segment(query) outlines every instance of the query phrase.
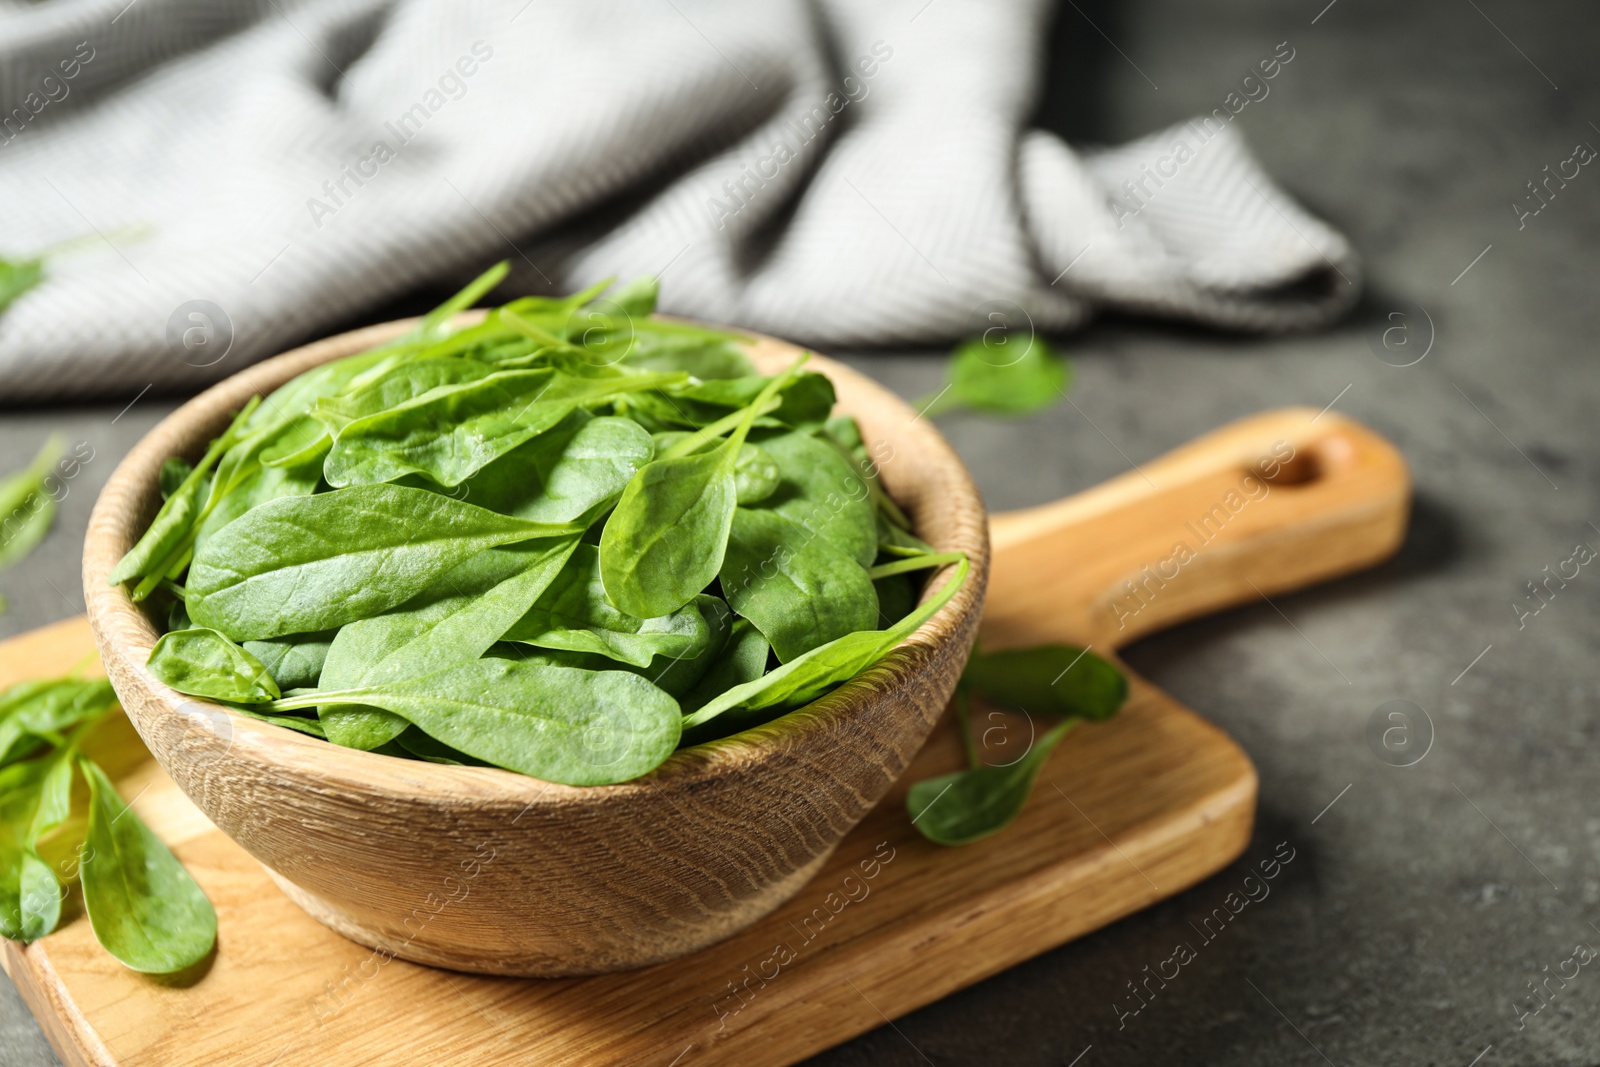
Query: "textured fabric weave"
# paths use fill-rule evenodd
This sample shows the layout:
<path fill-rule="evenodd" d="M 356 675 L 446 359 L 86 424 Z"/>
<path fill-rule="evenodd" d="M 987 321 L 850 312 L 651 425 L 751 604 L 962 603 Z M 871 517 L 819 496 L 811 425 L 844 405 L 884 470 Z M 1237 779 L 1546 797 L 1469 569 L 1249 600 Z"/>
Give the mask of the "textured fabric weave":
<path fill-rule="evenodd" d="M 953 343 L 994 307 L 1019 308 L 1042 330 L 1067 330 L 1107 307 L 1260 331 L 1313 328 L 1354 302 L 1360 270 L 1345 239 L 1299 207 L 1259 169 L 1231 124 L 1231 108 L 1114 150 L 1079 150 L 1025 124 L 1036 93 L 1049 0 L 572 0 L 255 0 L 58 0 L 0 6 L 0 202 L 6 205 L 0 253 L 14 257 L 87 236 L 47 261 L 46 279 L 0 315 L 0 402 L 132 392 L 210 382 L 424 283 L 455 284 L 503 256 L 516 268 L 505 292 L 563 291 L 608 276 L 662 275 L 662 310 L 766 332 L 822 347 Z"/>

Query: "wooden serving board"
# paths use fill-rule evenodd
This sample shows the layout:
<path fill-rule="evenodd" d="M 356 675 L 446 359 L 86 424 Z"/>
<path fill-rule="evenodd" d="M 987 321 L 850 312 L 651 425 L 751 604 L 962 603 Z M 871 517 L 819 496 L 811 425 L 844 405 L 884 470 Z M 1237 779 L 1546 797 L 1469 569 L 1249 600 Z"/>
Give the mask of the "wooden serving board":
<path fill-rule="evenodd" d="M 127 723 L 111 770 L 125 799 L 171 847 L 209 895 L 219 915 L 218 951 L 192 974 L 158 979 L 130 972 L 99 948 L 81 911 L 71 911 L 58 932 L 27 947 L 5 942 L 4 965 L 65 1063 L 123 1067 L 200 1065 L 612 1063 L 679 1064 L 789 1064 L 1190 886 L 1232 861 L 1250 839 L 1257 782 L 1250 760 L 1219 730 L 1134 676 L 1131 698 L 1113 721 L 1078 730 L 1052 755 L 1022 816 L 1002 834 L 954 851 L 919 838 L 903 809 L 907 783 L 959 768 L 964 757 L 948 721 L 933 737 L 902 781 L 842 844 L 814 880 L 780 910 L 734 938 L 681 960 L 638 971 L 578 979 L 510 979 L 465 975 L 383 958 L 317 924 L 278 890 L 260 865 L 210 823 L 146 754 Z M 1104 652 L 1156 626 L 1369 564 L 1397 548 L 1405 521 L 1409 481 L 1394 449 L 1352 422 L 1297 409 L 1249 419 L 1068 502 L 994 519 L 995 561 L 984 639 L 995 646 L 1074 638 Z M 95 652 L 86 621 L 74 618 L 0 644 L 0 684 L 63 673 Z M 1167 558 L 1185 526 L 1225 496 L 1276 441 L 1290 441 L 1296 456 L 1237 510 L 1159 587 L 1141 575 Z M 1031 723 L 1011 717 L 1005 742 L 1026 744 Z M 1129 601 L 1125 582 L 1138 579 L 1151 599 Z"/>

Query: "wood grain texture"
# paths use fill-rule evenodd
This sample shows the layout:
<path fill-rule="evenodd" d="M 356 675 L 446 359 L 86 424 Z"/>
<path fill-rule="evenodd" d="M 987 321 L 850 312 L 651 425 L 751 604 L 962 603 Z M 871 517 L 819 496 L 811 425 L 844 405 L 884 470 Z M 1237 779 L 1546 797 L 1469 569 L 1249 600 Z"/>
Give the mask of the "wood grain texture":
<path fill-rule="evenodd" d="M 820 357 L 810 365 L 834 380 L 841 410 L 856 415 L 868 444 L 881 450 L 880 477 L 923 539 L 943 550 L 960 549 L 972 562 L 970 577 L 949 603 L 886 659 L 806 709 L 729 739 L 681 750 L 648 776 L 620 785 L 584 789 L 547 783 L 507 771 L 434 765 L 341 748 L 180 695 L 157 682 L 144 667 L 159 631 L 121 587 L 107 586 L 106 576 L 146 527 L 159 504 L 158 469 L 169 454 L 195 458 L 245 402 L 313 366 L 368 347 L 409 327 L 403 321 L 336 337 L 258 364 L 201 394 L 159 424 L 114 471 L 90 518 L 83 569 L 88 612 L 107 671 L 140 735 L 162 766 L 217 826 L 268 867 L 289 897 L 339 933 L 406 959 L 482 973 L 550 976 L 606 972 L 671 959 L 725 938 L 770 912 L 810 880 L 838 843 L 899 778 L 938 720 L 964 665 L 976 628 L 988 567 L 987 525 L 982 503 L 963 465 L 932 425 L 871 380 Z M 759 339 L 749 354 L 769 374 L 789 365 L 802 350 L 772 339 Z M 431 912 L 459 891 L 461 871 L 478 871 L 471 895 Z"/>
<path fill-rule="evenodd" d="M 1224 734 L 1137 678 L 1130 702 L 1113 721 L 1075 732 L 1053 755 L 1027 808 L 1005 833 L 957 851 L 934 846 L 917 836 L 902 807 L 907 783 L 958 768 L 964 758 L 954 730 L 941 725 L 905 776 L 825 861 L 817 877 L 777 910 L 732 937 L 682 959 L 639 970 L 580 978 L 515 979 L 453 973 L 384 957 L 321 926 L 275 889 L 261 865 L 208 821 L 149 758 L 114 769 L 119 788 L 190 870 L 218 908 L 220 943 L 208 969 L 184 984 L 131 973 L 99 948 L 80 914 L 31 947 L 5 942 L 4 964 L 69 1067 L 208 1067 L 215 1064 L 314 1067 L 332 1063 L 473 1065 L 522 1063 L 700 1065 L 792 1063 L 1192 885 L 1230 861 L 1249 840 L 1257 780 L 1248 759 Z M 65 669 L 93 647 L 86 622 L 75 620 L 0 645 L 0 684 Z M 472 899 L 499 858 L 459 882 Z M 124 751 L 139 751 L 130 731 Z"/>
<path fill-rule="evenodd" d="M 1411 489 L 1406 463 L 1394 447 L 1362 425 L 1332 412 L 1290 407 L 1244 418 L 1083 493 L 1045 506 L 995 516 L 990 526 L 995 560 L 979 637 L 987 648 L 1058 639 L 1113 649 L 1168 625 L 1369 566 L 1397 551 L 1406 529 Z"/>

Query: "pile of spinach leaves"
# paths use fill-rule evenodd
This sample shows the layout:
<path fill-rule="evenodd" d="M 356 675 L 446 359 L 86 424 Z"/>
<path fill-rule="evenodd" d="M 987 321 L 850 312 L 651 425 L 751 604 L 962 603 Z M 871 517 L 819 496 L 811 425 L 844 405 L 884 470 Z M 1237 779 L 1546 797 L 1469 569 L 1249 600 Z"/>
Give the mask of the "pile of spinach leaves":
<path fill-rule="evenodd" d="M 465 329 L 449 322 L 502 280 L 501 263 L 391 343 L 314 369 L 246 405 L 198 461 L 172 457 L 160 472 L 165 504 L 110 577 L 170 619 L 147 664 L 171 688 L 348 747 L 447 764 L 490 765 L 573 786 L 620 783 L 648 772 L 679 747 L 746 729 L 806 704 L 876 661 L 946 604 L 968 574 L 966 557 L 924 545 L 880 486 L 855 422 L 833 414 L 833 386 L 798 362 L 777 376 L 757 375 L 735 335 L 651 318 L 657 292 L 651 280 L 559 298 L 518 298 Z M 923 578 L 953 563 L 954 571 L 920 607 Z"/>
<path fill-rule="evenodd" d="M 118 710 L 115 695 L 106 679 L 68 678 L 20 683 L 0 692 L 0 936 L 28 943 L 53 931 L 62 918 L 63 886 L 77 879 L 95 938 L 116 958 L 135 971 L 164 974 L 179 971 L 207 957 L 215 941 L 216 917 L 210 901 L 168 849 L 120 798 L 106 773 L 81 750 L 86 735 Z M 74 813 L 74 779 L 86 785 L 87 817 Z"/>

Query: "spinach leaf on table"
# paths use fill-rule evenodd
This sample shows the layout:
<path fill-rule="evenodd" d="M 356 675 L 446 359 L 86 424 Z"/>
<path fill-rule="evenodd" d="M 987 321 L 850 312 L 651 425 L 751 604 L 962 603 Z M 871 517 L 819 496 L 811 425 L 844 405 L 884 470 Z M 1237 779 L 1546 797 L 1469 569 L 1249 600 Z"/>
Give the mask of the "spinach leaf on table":
<path fill-rule="evenodd" d="M 177 972 L 207 957 L 215 942 L 217 927 L 215 911 L 207 897 L 167 847 L 121 799 L 104 771 L 93 762 L 80 756 L 78 764 L 90 787 L 89 821 L 80 872 L 85 907 L 97 940 L 118 960 L 136 971 L 159 974 Z"/>
<path fill-rule="evenodd" d="M 1079 721 L 1102 721 L 1112 716 L 1127 699 L 1127 679 L 1113 664 L 1085 649 L 1058 644 L 986 654 L 974 648 L 955 699 L 959 725 L 969 756 L 970 768 L 913 784 L 907 798 L 908 811 L 918 831 L 937 844 L 965 845 L 998 832 L 1018 816 L 1050 752 Z M 978 759 L 966 715 L 967 700 L 973 691 L 999 706 L 1030 715 L 1037 713 L 1060 716 L 1063 720 L 1035 740 L 1021 758 L 1004 765 L 984 765 Z"/>
<path fill-rule="evenodd" d="M 1057 404 L 1066 394 L 1071 375 L 1070 364 L 1055 353 L 1046 341 L 1030 332 L 991 343 L 987 337 L 974 339 L 957 348 L 950 358 L 947 388 L 917 405 L 925 416 L 965 409 L 1012 417 L 1029 415 Z"/>

